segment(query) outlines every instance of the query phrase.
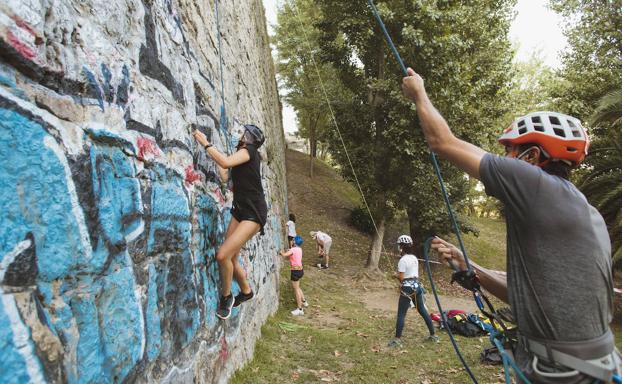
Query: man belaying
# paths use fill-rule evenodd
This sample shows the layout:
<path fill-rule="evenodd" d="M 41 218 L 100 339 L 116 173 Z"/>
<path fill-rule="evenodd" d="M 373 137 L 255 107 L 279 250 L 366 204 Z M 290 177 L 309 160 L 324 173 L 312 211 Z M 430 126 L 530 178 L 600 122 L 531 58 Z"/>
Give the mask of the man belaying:
<path fill-rule="evenodd" d="M 560 113 L 536 112 L 517 119 L 504 132 L 499 141 L 506 147 L 506 157 L 496 156 L 454 136 L 445 120 L 429 100 L 422 78 L 409 68 L 402 86 L 405 95 L 414 101 L 426 140 L 433 151 L 484 184 L 487 194 L 496 197 L 504 204 L 507 224 L 507 277 L 471 263 L 482 287 L 510 304 L 520 332 L 519 342 L 514 351 L 516 362 L 531 381 L 539 383 L 593 383 L 595 378 L 609 383 L 616 368 L 620 370 L 620 358 L 615 349 L 613 335 L 609 327 L 613 309 L 612 298 L 611 245 L 604 219 L 568 179 L 570 172 L 584 160 L 589 144 L 588 137 L 579 120 Z M 451 261 L 462 270 L 466 269 L 464 258 L 458 249 L 441 239 L 435 239 L 431 246 L 447 261 Z"/>

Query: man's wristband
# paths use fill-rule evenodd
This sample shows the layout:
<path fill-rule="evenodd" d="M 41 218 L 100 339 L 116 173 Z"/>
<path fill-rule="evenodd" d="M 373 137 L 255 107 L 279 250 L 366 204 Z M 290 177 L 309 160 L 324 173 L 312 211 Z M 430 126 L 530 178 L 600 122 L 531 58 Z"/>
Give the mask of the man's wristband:
<path fill-rule="evenodd" d="M 206 150 L 214 145 L 210 143 L 204 146 Z"/>

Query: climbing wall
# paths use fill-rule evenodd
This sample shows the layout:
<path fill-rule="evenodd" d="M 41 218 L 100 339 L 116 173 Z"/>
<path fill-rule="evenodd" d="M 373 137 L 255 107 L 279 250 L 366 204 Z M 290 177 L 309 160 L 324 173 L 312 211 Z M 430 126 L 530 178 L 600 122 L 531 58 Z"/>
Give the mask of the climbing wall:
<path fill-rule="evenodd" d="M 277 304 L 277 250 L 281 249 L 285 192 L 283 138 L 276 85 L 261 0 L 227 0 L 218 4 L 213 0 L 2 0 L 0 10 L 0 383 L 223 382 L 251 356 L 261 326 Z M 239 256 L 258 298 L 235 310 L 231 319 L 222 322 L 215 317 L 219 280 L 215 251 L 222 242 L 230 218 L 231 192 L 219 182 L 214 164 L 195 143 L 190 133 L 195 127 L 206 132 L 221 151 L 232 151 L 246 122 L 263 127 L 268 139 L 262 150 L 263 185 L 267 193 L 269 214 L 264 236 L 253 237 Z"/>

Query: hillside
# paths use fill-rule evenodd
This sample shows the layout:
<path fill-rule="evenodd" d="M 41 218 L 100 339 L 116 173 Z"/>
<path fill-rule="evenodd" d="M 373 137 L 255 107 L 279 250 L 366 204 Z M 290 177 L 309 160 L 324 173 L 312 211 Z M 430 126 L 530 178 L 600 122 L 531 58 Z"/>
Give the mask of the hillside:
<path fill-rule="evenodd" d="M 318 161 L 314 180 L 308 177 L 308 158 L 299 152 L 286 151 L 289 210 L 296 215 L 297 232 L 304 237 L 303 254 L 305 273 L 301 286 L 310 305 L 303 317 L 294 317 L 289 313 L 295 306 L 289 279 L 289 271 L 285 264 L 281 271 L 279 311 L 262 327 L 262 338 L 257 344 L 253 361 L 234 375 L 232 383 L 338 382 L 343 383 L 470 383 L 456 356 L 446 333 L 440 333 L 440 344 L 430 344 L 424 341 L 427 334 L 423 321 L 415 311 L 409 311 L 403 337 L 404 349 L 389 349 L 386 345 L 393 336 L 398 295 L 397 284 L 388 280 L 376 281 L 356 278 L 365 262 L 370 239 L 348 225 L 349 210 L 360 204 L 358 194 L 352 186 L 344 182 L 330 167 Z M 504 264 L 505 228 L 501 221 L 474 218 L 473 223 L 480 229 L 480 237 L 468 235 L 464 239 L 473 257 L 485 265 L 502 268 Z M 458 342 L 467 360 L 481 383 L 503 383 L 501 367 L 485 366 L 479 363 L 480 352 L 489 346 L 488 338 L 459 338 Z M 458 308 L 474 310 L 473 301 L 465 290 L 448 285 L 449 271 L 443 267 L 435 267 L 434 274 L 445 296 L 441 297 L 445 309 Z M 313 266 L 316 262 L 314 244 L 308 232 L 317 229 L 325 231 L 334 238 L 330 270 L 320 270 Z M 383 256 L 381 264 L 385 271 L 390 262 L 394 269 L 398 260 Z M 428 294 L 427 305 L 431 312 L 437 311 L 433 298 Z M 430 285 L 425 281 L 426 290 L 431 293 Z"/>

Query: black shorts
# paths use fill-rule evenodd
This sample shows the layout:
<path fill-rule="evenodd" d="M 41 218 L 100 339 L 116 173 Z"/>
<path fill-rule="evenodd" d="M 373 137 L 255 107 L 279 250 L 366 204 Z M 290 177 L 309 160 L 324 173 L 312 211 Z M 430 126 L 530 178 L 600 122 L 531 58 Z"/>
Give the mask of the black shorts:
<path fill-rule="evenodd" d="M 291 270 L 291 281 L 299 281 L 304 275 L 304 271 L 302 270 Z"/>
<path fill-rule="evenodd" d="M 234 199 L 231 211 L 232 216 L 239 222 L 246 220 L 252 221 L 260 224 L 261 228 L 261 234 L 263 234 L 263 229 L 267 219 L 267 205 L 264 196 L 260 198 L 252 199 L 250 198 Z"/>

